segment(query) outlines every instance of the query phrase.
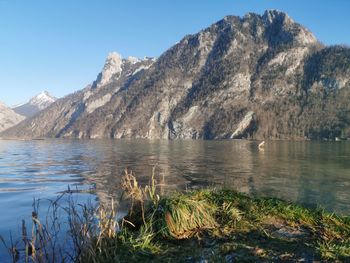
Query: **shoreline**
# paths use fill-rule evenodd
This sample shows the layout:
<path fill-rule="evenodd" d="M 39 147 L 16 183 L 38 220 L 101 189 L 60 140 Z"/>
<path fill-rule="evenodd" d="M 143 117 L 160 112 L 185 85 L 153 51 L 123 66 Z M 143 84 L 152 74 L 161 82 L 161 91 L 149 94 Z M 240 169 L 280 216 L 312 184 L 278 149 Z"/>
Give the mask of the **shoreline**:
<path fill-rule="evenodd" d="M 177 192 L 160 197 L 157 183 L 153 175 L 150 184 L 143 187 L 139 185 L 133 174 L 126 171 L 121 185 L 124 191 L 123 200 L 130 203 L 129 213 L 121 219 L 114 201 L 94 207 L 71 203 L 61 209 L 67 212 L 67 224 L 69 228 L 67 240 L 71 239 L 74 245 L 70 257 L 74 258 L 73 262 L 183 262 L 248 262 L 319 261 L 350 261 L 350 217 L 325 212 L 322 208 L 312 209 L 273 198 L 253 198 L 230 189 L 203 189 L 191 191 Z M 53 233 L 42 231 L 53 226 L 40 223 L 46 221 L 34 213 L 32 217 L 35 236 L 23 236 L 25 248 L 11 247 L 12 257 L 38 258 L 41 254 L 40 262 L 51 262 L 52 257 L 58 262 L 62 255 L 54 253 L 66 245 L 61 239 L 55 240 L 46 238 Z M 48 260 L 42 250 L 52 248 L 53 240 L 56 247 Z M 28 251 L 25 256 L 22 251 Z M 39 240 L 45 240 L 40 244 Z"/>

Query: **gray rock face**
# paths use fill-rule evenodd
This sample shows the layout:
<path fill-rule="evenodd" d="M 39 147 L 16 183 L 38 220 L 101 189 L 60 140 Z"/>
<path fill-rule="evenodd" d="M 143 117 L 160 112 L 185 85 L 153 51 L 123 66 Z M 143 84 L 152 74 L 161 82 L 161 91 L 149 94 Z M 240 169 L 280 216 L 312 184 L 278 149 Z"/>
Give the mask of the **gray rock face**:
<path fill-rule="evenodd" d="M 0 132 L 5 130 L 17 124 L 22 121 L 25 117 L 21 115 L 18 114 L 4 104 L 0 102 Z"/>
<path fill-rule="evenodd" d="M 5 132 L 2 136 L 15 137 L 67 137 L 90 138 L 147 138 L 180 139 L 263 138 L 278 139 L 333 138 L 337 136 L 348 136 L 350 123 L 350 50 L 344 46 L 326 47 L 319 43 L 311 33 L 284 13 L 273 10 L 265 12 L 262 16 L 250 13 L 242 17 L 228 16 L 196 34 L 186 36 L 177 44 L 169 49 L 156 60 L 150 59 L 140 60 L 133 58 L 123 59 L 116 52 L 109 55 L 102 72 L 91 86 L 59 100 L 38 115 Z"/>
<path fill-rule="evenodd" d="M 138 78 L 153 64 L 155 60 L 151 58 L 147 58 L 140 60 L 130 57 L 126 59 L 122 59 L 120 55 L 116 53 L 111 53 L 108 57 L 102 71 L 94 82 L 83 89 L 58 100 L 51 104 L 50 106 L 33 117 L 27 119 L 15 128 L 7 131 L 3 135 L 4 137 L 19 138 L 58 137 L 76 137 L 80 138 L 87 137 L 91 138 L 108 137 L 105 133 L 105 125 L 113 119 L 113 114 L 105 115 L 105 108 L 110 102 L 113 96 L 123 91 L 128 83 Z M 101 114 L 102 119 L 94 119 L 95 114 Z M 81 129 L 77 128 L 78 126 L 85 127 Z M 118 69 L 113 68 L 117 65 Z"/>

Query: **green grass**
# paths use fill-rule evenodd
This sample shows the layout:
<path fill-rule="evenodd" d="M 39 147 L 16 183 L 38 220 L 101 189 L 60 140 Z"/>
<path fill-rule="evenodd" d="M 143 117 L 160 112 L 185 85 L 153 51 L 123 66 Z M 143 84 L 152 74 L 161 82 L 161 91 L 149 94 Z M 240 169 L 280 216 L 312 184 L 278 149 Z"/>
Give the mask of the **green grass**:
<path fill-rule="evenodd" d="M 157 185 L 153 175 L 149 187 L 140 187 L 132 173 L 126 173 L 123 183 L 126 193 L 132 204 L 128 215 L 120 222 L 116 221 L 116 210 L 113 203 L 108 206 L 102 206 L 94 210 L 85 208 L 79 212 L 74 204 L 70 204 L 69 214 L 71 235 L 75 235 L 74 252 L 68 259 L 77 262 L 199 262 L 204 259 L 210 262 L 279 262 L 303 260 L 305 261 L 350 262 L 350 218 L 328 213 L 321 209 L 308 209 L 298 205 L 271 198 L 255 198 L 227 189 L 206 189 L 187 192 L 179 192 L 164 196 L 158 196 Z M 31 258 L 35 262 L 50 262 L 42 255 Z M 40 235 L 47 228 L 37 227 Z M 58 255 L 55 261 L 61 262 L 62 256 Z M 9 246 L 9 250 L 13 252 L 13 247 Z M 36 244 L 29 244 L 34 249 Z M 35 254 L 40 255 L 40 250 Z M 37 226 L 41 225 L 38 220 Z"/>

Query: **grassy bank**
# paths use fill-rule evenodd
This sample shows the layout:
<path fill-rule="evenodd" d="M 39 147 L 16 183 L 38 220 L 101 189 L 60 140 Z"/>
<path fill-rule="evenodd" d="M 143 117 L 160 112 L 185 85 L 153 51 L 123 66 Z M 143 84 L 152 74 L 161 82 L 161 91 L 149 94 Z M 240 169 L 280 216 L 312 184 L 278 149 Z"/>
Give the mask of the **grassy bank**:
<path fill-rule="evenodd" d="M 128 215 L 118 222 L 116 218 L 116 211 L 114 203 L 93 209 L 82 206 L 78 209 L 72 204 L 65 210 L 68 215 L 68 232 L 73 250 L 67 257 L 61 248 L 60 255 L 54 249 L 43 251 L 44 246 L 52 248 L 53 239 L 48 226 L 43 226 L 38 219 L 34 216 L 34 233 L 31 239 L 25 238 L 27 258 L 39 262 L 65 261 L 88 262 L 205 262 L 245 262 L 314 261 L 346 262 L 350 261 L 350 218 L 328 213 L 321 209 L 311 210 L 279 200 L 268 198 L 252 198 L 231 190 L 217 189 L 198 190 L 193 192 L 175 193 L 168 196 L 158 196 L 156 182 L 153 177 L 149 186 L 140 187 L 132 173 L 126 173 L 123 179 L 123 187 L 126 193 L 125 198 L 131 201 Z M 7 246 L 14 256 L 14 246 Z"/>

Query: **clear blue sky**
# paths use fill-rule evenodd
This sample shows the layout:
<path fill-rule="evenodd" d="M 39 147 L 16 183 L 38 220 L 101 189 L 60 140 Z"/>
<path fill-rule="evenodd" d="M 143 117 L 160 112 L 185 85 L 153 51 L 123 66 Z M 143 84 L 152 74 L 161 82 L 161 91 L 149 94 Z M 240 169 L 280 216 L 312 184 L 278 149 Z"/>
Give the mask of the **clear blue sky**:
<path fill-rule="evenodd" d="M 149 56 L 158 56 L 186 34 L 195 33 L 227 15 L 243 15 L 248 12 L 262 13 L 267 9 L 278 9 L 286 12 L 295 20 L 310 29 L 325 44 L 350 44 L 350 0 L 159 0 L 56 0 L 0 0 L 0 100 L 10 105 L 22 102 L 43 90 L 47 90 L 54 95 L 60 97 L 84 87 L 94 79 L 103 65 L 106 55 L 111 51 L 117 51 L 125 57 L 132 55 L 140 57 Z"/>

